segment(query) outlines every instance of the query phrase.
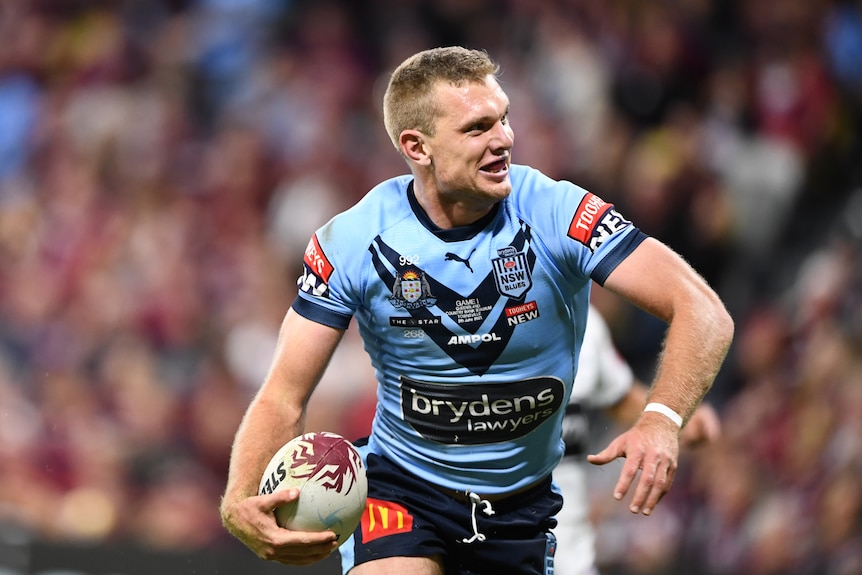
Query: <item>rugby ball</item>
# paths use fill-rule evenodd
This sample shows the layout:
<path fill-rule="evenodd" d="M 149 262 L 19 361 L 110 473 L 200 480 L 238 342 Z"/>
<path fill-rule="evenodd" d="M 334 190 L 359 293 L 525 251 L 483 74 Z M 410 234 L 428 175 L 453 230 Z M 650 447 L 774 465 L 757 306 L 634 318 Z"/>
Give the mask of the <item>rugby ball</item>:
<path fill-rule="evenodd" d="M 275 509 L 276 520 L 279 526 L 292 530 L 307 531 L 318 531 L 331 530 L 337 535 L 339 546 L 347 540 L 358 525 L 365 508 L 367 495 L 367 478 L 361 456 L 353 444 L 340 435 L 329 432 L 310 432 L 292 439 L 277 451 L 268 464 L 260 482 L 258 493 L 262 495 L 292 488 L 300 488 L 299 499 Z"/>

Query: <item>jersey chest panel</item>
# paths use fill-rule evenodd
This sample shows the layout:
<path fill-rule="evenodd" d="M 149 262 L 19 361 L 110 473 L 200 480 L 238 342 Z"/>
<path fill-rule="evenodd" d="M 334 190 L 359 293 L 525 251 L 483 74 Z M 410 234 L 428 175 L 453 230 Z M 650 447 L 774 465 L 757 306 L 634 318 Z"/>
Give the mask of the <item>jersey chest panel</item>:
<path fill-rule="evenodd" d="M 523 369 L 523 359 L 531 359 L 533 374 L 552 374 L 565 378 L 568 373 L 558 373 L 559 367 L 549 371 L 542 358 L 573 351 L 573 321 L 559 281 L 537 248 L 530 227 L 519 221 L 502 218 L 496 225 L 467 241 L 444 242 L 415 222 L 407 222 L 376 237 L 369 248 L 373 269 L 367 286 L 365 307 L 370 310 L 377 338 L 382 338 L 392 351 L 392 361 L 404 360 L 406 371 L 421 377 L 423 365 L 431 376 L 464 369 L 476 377 L 490 372 L 509 373 L 514 369 Z M 559 355 L 549 364 L 558 364 Z"/>

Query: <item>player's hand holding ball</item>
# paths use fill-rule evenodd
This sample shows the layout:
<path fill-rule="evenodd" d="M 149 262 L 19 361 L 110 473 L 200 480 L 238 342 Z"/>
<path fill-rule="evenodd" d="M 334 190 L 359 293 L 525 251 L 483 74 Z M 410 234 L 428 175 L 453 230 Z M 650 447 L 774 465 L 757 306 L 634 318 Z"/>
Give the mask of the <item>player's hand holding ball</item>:
<path fill-rule="evenodd" d="M 285 444 L 271 459 L 262 477 L 258 491 L 260 495 L 272 494 L 295 488 L 299 490 L 299 498 L 278 506 L 275 510 L 276 520 L 279 526 L 296 531 L 334 531 L 339 545 L 343 544 L 350 536 L 358 525 L 365 507 L 367 494 L 367 482 L 365 470 L 360 454 L 351 443 L 339 435 L 327 432 L 312 432 L 297 437 Z"/>
<path fill-rule="evenodd" d="M 367 485 L 365 469 L 360 455 L 349 441 L 334 433 L 318 432 L 298 436 L 287 443 L 273 455 L 261 478 L 257 496 L 234 501 L 223 501 L 222 514 L 225 527 L 261 558 L 291 565 L 309 565 L 327 558 L 335 549 L 346 541 L 358 524 L 365 508 Z"/>

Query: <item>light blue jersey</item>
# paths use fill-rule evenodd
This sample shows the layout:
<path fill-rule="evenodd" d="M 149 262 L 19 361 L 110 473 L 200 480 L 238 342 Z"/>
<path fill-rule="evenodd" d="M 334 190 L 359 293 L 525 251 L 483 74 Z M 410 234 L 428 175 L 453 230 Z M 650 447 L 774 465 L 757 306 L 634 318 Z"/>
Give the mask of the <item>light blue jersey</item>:
<path fill-rule="evenodd" d="M 394 178 L 377 185 L 359 203 L 322 226 L 309 242 L 294 309 L 306 318 L 344 330 L 354 316 L 378 377 L 378 405 L 368 447 L 425 480 L 450 489 L 496 495 L 516 490 L 549 475 L 563 454 L 561 422 L 577 367 L 577 359 L 587 317 L 590 279 L 602 284 L 609 274 L 646 237 L 608 203 L 572 183 L 556 181 L 529 167 L 511 166 L 512 194 L 483 219 L 463 228 L 441 230 L 432 223 L 414 198 L 411 175 Z"/>

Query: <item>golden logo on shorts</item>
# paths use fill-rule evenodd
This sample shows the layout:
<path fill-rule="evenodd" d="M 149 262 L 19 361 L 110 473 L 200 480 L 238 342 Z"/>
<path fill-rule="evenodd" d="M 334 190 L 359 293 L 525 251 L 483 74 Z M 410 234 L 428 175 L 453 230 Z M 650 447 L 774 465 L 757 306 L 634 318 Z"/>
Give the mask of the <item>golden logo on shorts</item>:
<path fill-rule="evenodd" d="M 413 523 L 413 518 L 406 508 L 396 503 L 379 500 L 369 497 L 366 502 L 366 508 L 361 521 L 363 542 L 368 542 L 384 536 L 411 531 Z"/>

